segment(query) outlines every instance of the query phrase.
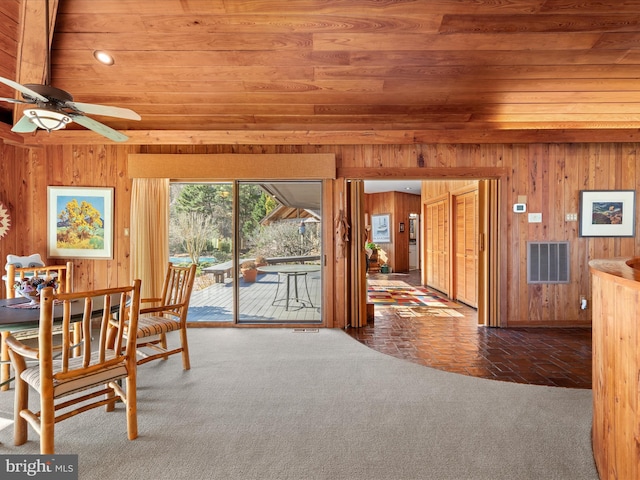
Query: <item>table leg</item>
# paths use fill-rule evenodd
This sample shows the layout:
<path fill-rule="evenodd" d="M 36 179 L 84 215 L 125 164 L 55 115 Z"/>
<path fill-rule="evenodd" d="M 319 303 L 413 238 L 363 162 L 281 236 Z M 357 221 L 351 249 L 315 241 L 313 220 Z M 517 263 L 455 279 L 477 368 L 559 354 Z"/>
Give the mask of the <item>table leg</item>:
<path fill-rule="evenodd" d="M 1 360 L 0 371 L 0 385 L 1 383 L 0 391 L 5 391 L 9 389 L 10 369 L 10 360 L 8 351 L 8 347 L 6 346 L 5 339 L 9 337 L 10 332 L 6 331 L 1 331 L 1 346 L 0 344 L 1 351 L 0 362 Z"/>
<path fill-rule="evenodd" d="M 283 271 L 278 273 L 278 282 L 274 299 L 271 304 L 275 306 L 275 305 L 284 300 L 285 304 L 285 310 L 288 311 L 292 301 L 300 304 L 297 309 L 309 307 L 314 308 L 313 303 L 311 300 L 309 291 L 307 278 L 308 276 L 306 271 Z M 284 277 L 286 278 L 285 294 L 283 299 L 278 297 L 281 281 L 284 282 Z M 303 287 L 298 285 L 298 281 L 299 277 L 304 277 L 305 284 L 302 293 L 306 293 L 307 297 L 306 299 L 302 297 L 300 292 Z M 294 284 L 292 289 L 291 280 L 293 280 Z"/>
<path fill-rule="evenodd" d="M 300 300 L 298 290 L 298 278 L 299 274 L 298 273 L 294 273 L 295 291 L 295 300 L 299 302 L 300 302 Z"/>
<path fill-rule="evenodd" d="M 311 301 L 310 296 L 308 289 L 307 278 L 307 272 L 298 272 L 289 274 L 289 277 L 293 276 L 295 283 L 294 288 L 295 295 L 294 300 L 302 305 L 298 308 L 305 308 L 305 304 L 308 299 L 309 306 L 313 308 L 313 305 Z M 305 284 L 305 288 L 307 295 L 307 300 L 300 297 L 298 283 L 298 277 L 304 277 Z"/>
<path fill-rule="evenodd" d="M 280 284 L 281 276 L 282 275 L 278 274 L 278 281 L 275 294 L 274 297 L 274 299 L 272 303 L 272 306 L 275 306 L 278 300 L 278 296 Z"/>
<path fill-rule="evenodd" d="M 285 310 L 288 311 L 289 306 L 290 286 L 290 282 L 291 276 L 290 274 L 286 274 L 287 278 L 286 295 L 286 299 L 285 303 L 286 305 Z"/>
<path fill-rule="evenodd" d="M 305 288 L 309 302 L 311 308 L 314 308 L 313 304 L 310 298 L 310 294 L 308 288 L 307 277 L 306 272 L 304 277 L 305 283 Z"/>

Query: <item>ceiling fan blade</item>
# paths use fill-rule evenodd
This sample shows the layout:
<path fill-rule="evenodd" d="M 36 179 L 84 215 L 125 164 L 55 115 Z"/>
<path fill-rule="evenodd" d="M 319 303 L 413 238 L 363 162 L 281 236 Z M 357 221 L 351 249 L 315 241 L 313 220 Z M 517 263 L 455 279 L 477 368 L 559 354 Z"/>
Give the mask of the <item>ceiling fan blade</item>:
<path fill-rule="evenodd" d="M 4 97 L 0 97 L 0 101 L 3 101 L 11 103 L 20 104 L 33 104 L 33 102 L 26 101 L 24 100 L 9 98 Z"/>
<path fill-rule="evenodd" d="M 14 81 L 5 78 L 0 76 L 0 82 L 11 87 L 25 95 L 31 98 L 45 102 L 49 102 L 49 99 L 31 89 L 24 86 Z"/>
<path fill-rule="evenodd" d="M 35 131 L 38 127 L 31 121 L 29 117 L 23 116 L 14 126 L 11 130 L 17 133 L 30 133 Z"/>
<path fill-rule="evenodd" d="M 73 121 L 93 131 L 114 141 L 118 142 L 122 142 L 127 141 L 129 137 L 97 121 L 85 116 L 81 115 L 70 115 Z"/>
<path fill-rule="evenodd" d="M 126 108 L 78 102 L 66 102 L 67 106 L 74 108 L 84 113 L 128 119 L 133 120 L 141 120 L 141 116 L 134 111 Z"/>

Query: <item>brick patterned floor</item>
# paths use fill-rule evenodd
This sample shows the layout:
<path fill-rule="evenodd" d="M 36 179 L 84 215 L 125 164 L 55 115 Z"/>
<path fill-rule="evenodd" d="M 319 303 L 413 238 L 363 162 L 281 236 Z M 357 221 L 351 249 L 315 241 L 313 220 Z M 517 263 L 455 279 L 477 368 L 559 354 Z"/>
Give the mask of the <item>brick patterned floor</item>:
<path fill-rule="evenodd" d="M 591 389 L 591 330 L 587 328 L 489 328 L 476 325 L 476 310 L 465 306 L 455 311 L 462 313 L 463 317 L 439 317 L 424 314 L 424 310 L 376 305 L 374 323 L 362 328 L 349 328 L 347 332 L 362 343 L 379 352 L 427 366 L 451 372 L 485 378 L 519 383 Z"/>

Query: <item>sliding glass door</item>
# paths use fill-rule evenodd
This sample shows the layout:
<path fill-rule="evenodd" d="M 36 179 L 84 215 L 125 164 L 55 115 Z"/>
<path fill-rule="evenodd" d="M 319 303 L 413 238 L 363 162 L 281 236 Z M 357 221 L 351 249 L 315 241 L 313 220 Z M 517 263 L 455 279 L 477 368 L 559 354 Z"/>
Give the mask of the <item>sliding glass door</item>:
<path fill-rule="evenodd" d="M 188 322 L 234 322 L 233 263 L 234 240 L 233 219 L 233 183 L 172 183 L 170 191 L 170 261 L 177 263 L 196 263 L 198 267 L 197 277 L 192 294 L 188 317 Z"/>
<path fill-rule="evenodd" d="M 321 267 L 322 183 L 318 181 L 270 181 L 185 184 L 171 184 L 171 210 L 170 255 L 173 262 L 198 263 L 199 271 L 192 297 L 188 318 L 188 322 L 210 322 L 236 324 L 269 324 L 318 323 L 322 321 L 321 308 L 322 274 Z"/>
<path fill-rule="evenodd" d="M 321 294 L 322 278 L 320 265 L 321 251 L 321 205 L 322 193 L 321 182 L 238 182 L 238 208 L 239 216 L 238 229 L 239 271 L 238 292 L 238 323 L 317 323 L 321 321 Z"/>

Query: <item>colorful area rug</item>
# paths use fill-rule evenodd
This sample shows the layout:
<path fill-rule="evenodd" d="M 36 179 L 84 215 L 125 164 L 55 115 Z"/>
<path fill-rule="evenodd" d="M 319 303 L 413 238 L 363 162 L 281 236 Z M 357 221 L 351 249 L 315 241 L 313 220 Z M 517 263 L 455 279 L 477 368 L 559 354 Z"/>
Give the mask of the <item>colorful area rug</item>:
<path fill-rule="evenodd" d="M 426 316 L 437 317 L 465 317 L 456 307 L 452 308 L 422 307 L 405 307 L 403 308 L 395 308 L 394 313 L 401 318 L 422 317 Z"/>
<path fill-rule="evenodd" d="M 368 303 L 372 303 L 378 305 L 384 305 L 400 307 L 425 307 L 448 308 L 462 308 L 459 304 L 430 291 L 425 288 L 417 287 L 369 286 L 368 291 Z"/>

